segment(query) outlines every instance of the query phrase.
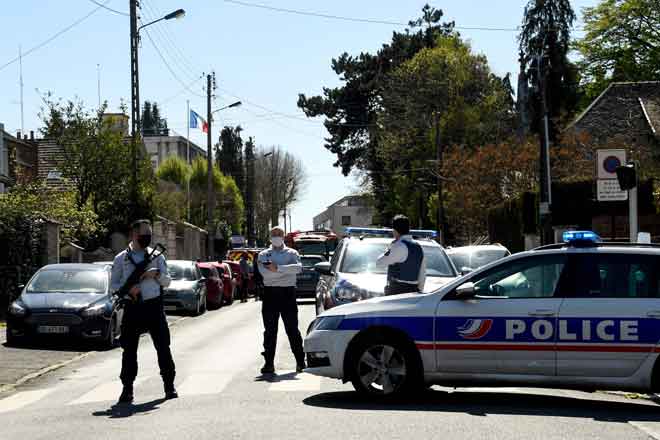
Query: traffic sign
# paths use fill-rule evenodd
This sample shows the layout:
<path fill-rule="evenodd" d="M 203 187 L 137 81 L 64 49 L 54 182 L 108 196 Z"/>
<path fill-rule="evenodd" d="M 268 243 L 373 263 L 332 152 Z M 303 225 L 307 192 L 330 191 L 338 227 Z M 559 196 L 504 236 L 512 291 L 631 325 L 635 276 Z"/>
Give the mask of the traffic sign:
<path fill-rule="evenodd" d="M 616 167 L 626 164 L 626 151 L 623 149 L 603 149 L 597 151 L 597 179 L 616 179 Z"/>
<path fill-rule="evenodd" d="M 599 179 L 597 182 L 597 201 L 624 201 L 628 199 L 628 192 L 621 189 L 617 179 Z"/>

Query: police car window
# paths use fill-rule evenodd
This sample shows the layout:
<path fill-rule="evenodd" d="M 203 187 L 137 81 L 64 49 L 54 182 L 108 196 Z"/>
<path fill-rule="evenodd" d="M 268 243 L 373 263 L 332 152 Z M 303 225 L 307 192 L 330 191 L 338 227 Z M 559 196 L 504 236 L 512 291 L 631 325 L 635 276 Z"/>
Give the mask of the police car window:
<path fill-rule="evenodd" d="M 574 297 L 591 298 L 660 298 L 660 288 L 658 278 L 659 261 L 658 257 L 646 255 L 597 254 L 583 254 L 575 256 L 576 261 L 574 274 L 575 282 Z"/>
<path fill-rule="evenodd" d="M 340 272 L 347 273 L 373 273 L 386 274 L 387 267 L 377 267 L 376 262 L 379 256 L 383 254 L 387 249 L 388 243 L 375 243 L 355 242 L 350 244 L 346 250 L 345 255 L 341 264 Z"/>
<path fill-rule="evenodd" d="M 338 262 L 341 255 L 342 251 L 345 246 L 345 241 L 342 241 L 336 248 L 331 260 L 331 271 L 335 272 L 337 268 Z"/>
<path fill-rule="evenodd" d="M 475 285 L 475 291 L 478 296 L 489 296 L 515 298 L 546 298 L 560 295 L 557 289 L 566 265 L 567 257 L 559 255 L 555 255 L 524 258 L 493 269 L 472 280 Z"/>

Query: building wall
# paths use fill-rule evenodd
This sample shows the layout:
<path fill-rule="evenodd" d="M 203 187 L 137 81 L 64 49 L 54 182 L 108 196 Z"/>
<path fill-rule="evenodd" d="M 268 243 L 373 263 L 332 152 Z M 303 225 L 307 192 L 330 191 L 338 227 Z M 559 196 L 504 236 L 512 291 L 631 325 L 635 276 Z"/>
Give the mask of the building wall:
<path fill-rule="evenodd" d="M 179 136 L 150 136 L 143 139 L 147 154 L 151 161 L 154 171 L 167 158 L 173 156 L 178 157 L 183 160 L 187 160 L 187 141 L 185 137 Z M 206 157 L 206 152 L 192 142 L 190 142 L 190 160 L 193 161 L 198 157 Z"/>
<path fill-rule="evenodd" d="M 345 228 L 349 226 L 362 227 L 368 227 L 373 226 L 373 218 L 375 214 L 374 208 L 368 205 L 363 197 L 353 197 L 349 196 L 341 199 L 330 206 L 322 213 L 314 217 L 313 221 L 314 229 L 329 229 L 339 236 L 342 237 L 346 235 Z"/>

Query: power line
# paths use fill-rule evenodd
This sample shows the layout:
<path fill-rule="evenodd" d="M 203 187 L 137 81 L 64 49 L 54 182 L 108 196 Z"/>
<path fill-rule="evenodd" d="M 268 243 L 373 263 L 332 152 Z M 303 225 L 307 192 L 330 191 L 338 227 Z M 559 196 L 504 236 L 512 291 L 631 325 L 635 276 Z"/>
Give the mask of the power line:
<path fill-rule="evenodd" d="M 98 6 L 94 9 L 82 17 L 75 21 L 71 24 L 60 30 L 44 41 L 22 53 L 22 57 L 24 58 L 34 52 L 42 48 L 59 37 L 84 21 L 102 8 L 106 4 L 111 0 L 106 0 L 102 6 Z M 19 57 L 15 57 L 9 61 L 4 64 L 0 65 L 0 71 L 13 64 L 19 61 Z"/>
<path fill-rule="evenodd" d="M 175 99 L 180 96 L 196 83 L 205 77 L 201 74 L 198 78 L 192 81 L 186 85 L 177 92 L 159 103 L 162 105 L 164 105 Z"/>
<path fill-rule="evenodd" d="M 225 2 L 241 6 L 268 10 L 278 12 L 306 16 L 311 16 L 321 18 L 353 22 L 401 26 L 409 26 L 409 23 L 405 23 L 396 21 L 362 18 L 343 16 L 321 13 L 310 11 L 306 11 L 275 7 L 262 4 L 252 3 L 236 0 L 224 0 Z M 454 29 L 465 30 L 494 31 L 511 32 L 516 32 L 520 31 L 520 27 L 510 28 L 499 27 L 471 26 L 455 26 Z"/>
<path fill-rule="evenodd" d="M 206 98 L 205 96 L 195 92 L 183 81 L 180 78 L 172 68 L 158 47 L 153 40 L 148 30 L 144 29 L 145 32 L 150 42 L 156 51 L 162 61 L 170 73 L 174 78 L 177 81 L 182 85 L 182 87 L 195 96 L 202 98 Z"/>
<path fill-rule="evenodd" d="M 119 11 L 111 8 L 102 3 L 99 2 L 95 0 L 87 0 L 94 4 L 102 8 L 119 15 L 126 16 L 130 16 L 130 14 L 125 12 Z M 108 3 L 109 1 L 105 2 Z"/>

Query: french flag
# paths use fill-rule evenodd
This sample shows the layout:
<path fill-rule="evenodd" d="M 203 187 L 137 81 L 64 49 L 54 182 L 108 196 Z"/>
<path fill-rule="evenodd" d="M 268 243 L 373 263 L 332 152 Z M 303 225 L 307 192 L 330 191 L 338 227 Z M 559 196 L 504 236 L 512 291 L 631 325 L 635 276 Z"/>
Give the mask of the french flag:
<path fill-rule="evenodd" d="M 202 118 L 202 117 L 193 110 L 190 110 L 190 128 L 199 128 L 205 133 L 209 132 L 208 131 L 208 125 L 207 121 Z"/>

